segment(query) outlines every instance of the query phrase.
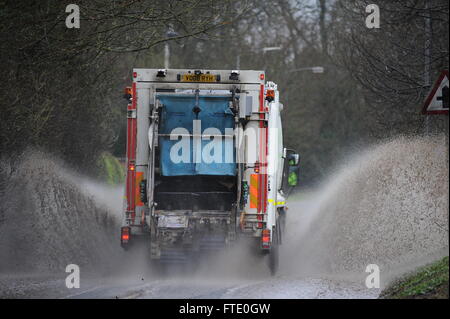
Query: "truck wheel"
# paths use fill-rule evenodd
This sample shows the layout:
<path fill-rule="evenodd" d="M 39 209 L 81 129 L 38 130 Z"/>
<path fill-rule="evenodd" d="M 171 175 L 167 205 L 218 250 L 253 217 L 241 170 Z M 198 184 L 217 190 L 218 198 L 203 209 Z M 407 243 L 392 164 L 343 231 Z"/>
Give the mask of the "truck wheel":
<path fill-rule="evenodd" d="M 283 207 L 279 209 L 279 221 L 281 225 L 281 229 L 283 233 L 284 233 L 286 225 L 287 212 L 286 211 L 284 207 Z"/>
<path fill-rule="evenodd" d="M 273 276 L 277 273 L 279 264 L 279 248 L 278 235 L 279 237 L 278 230 L 278 222 L 276 227 L 275 228 L 273 236 L 272 246 L 270 250 L 269 256 L 269 268 L 272 276 Z"/>
<path fill-rule="evenodd" d="M 275 276 L 277 272 L 278 268 L 279 260 L 279 252 L 278 245 L 274 245 L 271 249 L 271 251 L 269 255 L 269 265 L 270 271 L 272 276 Z"/>

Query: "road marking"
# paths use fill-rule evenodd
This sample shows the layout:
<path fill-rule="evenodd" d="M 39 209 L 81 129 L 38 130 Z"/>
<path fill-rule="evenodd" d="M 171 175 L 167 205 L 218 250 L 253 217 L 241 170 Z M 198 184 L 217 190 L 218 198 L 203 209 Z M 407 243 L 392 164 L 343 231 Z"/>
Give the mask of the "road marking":
<path fill-rule="evenodd" d="M 102 287 L 97 286 L 92 288 L 91 288 L 78 293 L 62 297 L 59 299 L 66 299 L 81 295 L 86 293 L 91 292 L 95 290 L 97 290 Z"/>
<path fill-rule="evenodd" d="M 120 298 L 119 296 L 119 299 L 136 299 L 138 297 L 142 296 L 143 292 L 138 292 L 133 294 Z"/>

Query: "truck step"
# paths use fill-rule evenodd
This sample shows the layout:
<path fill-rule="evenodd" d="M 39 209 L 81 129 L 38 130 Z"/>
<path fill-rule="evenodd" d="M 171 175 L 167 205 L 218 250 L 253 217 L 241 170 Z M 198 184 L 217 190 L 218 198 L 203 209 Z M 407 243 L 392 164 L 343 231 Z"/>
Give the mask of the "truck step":
<path fill-rule="evenodd" d="M 267 221 L 265 219 L 261 220 L 259 220 L 256 218 L 246 218 L 245 221 L 247 223 L 259 223 Z"/>

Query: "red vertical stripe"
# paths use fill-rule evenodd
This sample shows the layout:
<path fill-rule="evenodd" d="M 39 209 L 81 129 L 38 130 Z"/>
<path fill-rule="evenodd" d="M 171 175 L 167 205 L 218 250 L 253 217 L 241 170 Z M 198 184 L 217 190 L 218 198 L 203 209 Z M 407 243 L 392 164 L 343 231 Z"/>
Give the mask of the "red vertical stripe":
<path fill-rule="evenodd" d="M 265 130 L 265 139 L 264 141 L 265 147 L 264 164 L 265 162 L 264 168 L 265 166 L 265 171 L 264 192 L 263 200 L 264 206 L 264 212 L 267 212 L 267 208 L 268 192 L 267 186 L 268 182 L 268 178 L 267 169 L 268 165 L 267 161 L 268 147 L 268 127 L 267 127 L 263 130 Z"/>
<path fill-rule="evenodd" d="M 267 129 L 264 123 L 265 116 L 264 99 L 264 85 L 261 85 L 260 88 L 259 104 L 260 119 L 259 128 L 260 126 L 259 143 L 259 155 L 260 171 L 258 177 L 259 190 L 258 203 L 258 213 L 265 213 L 267 205 L 267 160 Z M 262 220 L 262 216 L 258 214 L 258 220 Z M 262 228 L 262 223 L 259 223 L 257 227 Z"/>
<path fill-rule="evenodd" d="M 127 203 L 127 212 L 129 212 L 134 223 L 135 216 L 136 196 L 136 189 L 135 185 L 136 181 L 136 169 L 135 165 L 136 161 L 136 149 L 137 119 L 129 117 L 127 120 L 127 181 L 126 185 Z M 127 111 L 131 112 L 136 111 L 137 105 L 136 83 L 133 81 L 132 90 L 132 104 L 127 106 Z"/>

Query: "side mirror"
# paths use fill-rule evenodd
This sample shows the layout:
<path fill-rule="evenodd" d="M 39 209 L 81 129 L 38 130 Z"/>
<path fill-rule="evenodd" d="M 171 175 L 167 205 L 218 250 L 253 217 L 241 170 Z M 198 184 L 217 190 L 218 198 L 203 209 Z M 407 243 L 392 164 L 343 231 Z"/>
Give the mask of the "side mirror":
<path fill-rule="evenodd" d="M 290 156 L 289 160 L 292 161 L 292 165 L 290 162 L 290 166 L 298 166 L 300 162 L 300 155 L 296 153 L 291 153 Z"/>

